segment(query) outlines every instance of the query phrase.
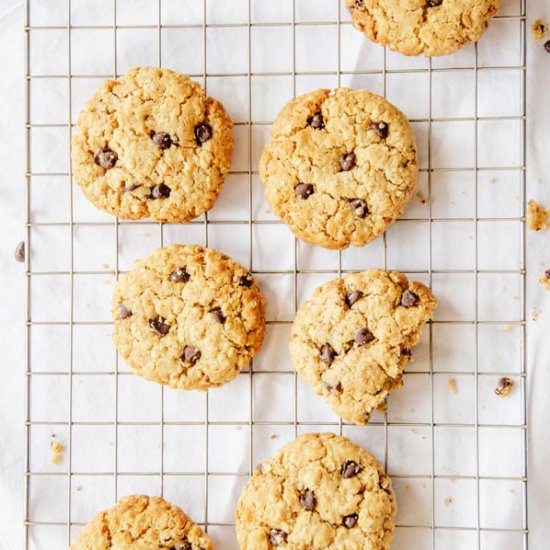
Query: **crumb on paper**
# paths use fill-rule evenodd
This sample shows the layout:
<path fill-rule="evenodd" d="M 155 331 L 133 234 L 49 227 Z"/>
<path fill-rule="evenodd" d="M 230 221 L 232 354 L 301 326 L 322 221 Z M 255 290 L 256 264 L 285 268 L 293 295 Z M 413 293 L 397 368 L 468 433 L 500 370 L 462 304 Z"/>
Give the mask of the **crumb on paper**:
<path fill-rule="evenodd" d="M 550 290 L 550 269 L 549 269 L 545 271 L 544 276 L 540 278 L 540 283 L 548 290 Z"/>
<path fill-rule="evenodd" d="M 236 425 L 235 428 L 236 431 L 240 431 L 242 430 L 242 426 L 240 425 Z"/>
<path fill-rule="evenodd" d="M 82 488 L 79 484 L 77 487 L 76 485 L 75 491 L 77 492 L 81 492 Z"/>
<path fill-rule="evenodd" d="M 446 497 L 444 500 L 444 505 L 447 506 L 451 505 L 453 501 L 452 497 Z"/>
<path fill-rule="evenodd" d="M 490 179 L 489 182 L 491 184 L 495 184 L 497 183 L 497 179 L 498 178 L 494 177 Z"/>
<path fill-rule="evenodd" d="M 536 231 L 545 230 L 550 227 L 548 220 L 550 213 L 549 211 L 532 199 L 528 201 L 527 214 L 527 220 L 528 226 L 531 230 Z"/>
<path fill-rule="evenodd" d="M 519 301 L 520 298 L 519 295 L 516 294 L 512 296 L 512 299 L 515 301 Z"/>
<path fill-rule="evenodd" d="M 63 456 L 64 446 L 58 441 L 53 441 L 49 444 L 53 453 L 51 457 L 51 464 L 59 464 L 63 461 Z M 53 434 L 52 437 L 56 437 Z"/>
<path fill-rule="evenodd" d="M 514 325 L 512 324 L 505 324 L 503 327 L 502 331 L 505 333 L 509 333 L 510 332 L 514 329 Z"/>
<path fill-rule="evenodd" d="M 405 485 L 405 490 L 410 491 L 411 489 L 410 485 L 408 484 Z"/>
<path fill-rule="evenodd" d="M 451 377 L 450 379 L 449 377 L 447 384 L 450 391 L 456 394 L 458 390 L 456 380 L 455 378 Z"/>
<path fill-rule="evenodd" d="M 110 269 L 110 265 L 108 263 L 104 262 L 102 262 L 102 264 L 103 268 L 107 270 Z"/>
<path fill-rule="evenodd" d="M 428 200 L 421 191 L 416 192 L 416 196 L 422 204 L 427 204 L 428 202 Z"/>
<path fill-rule="evenodd" d="M 533 23 L 531 27 L 533 39 L 537 41 L 542 41 L 547 33 L 548 27 L 542 19 L 538 18 Z"/>
<path fill-rule="evenodd" d="M 541 311 L 537 309 L 534 309 L 532 312 L 532 320 L 535 321 L 537 320 L 541 313 Z"/>
<path fill-rule="evenodd" d="M 514 384 L 513 380 L 507 377 L 504 377 L 499 380 L 498 386 L 494 390 L 495 394 L 501 397 L 506 397 L 512 392 Z"/>
<path fill-rule="evenodd" d="M 271 434 L 271 439 L 274 440 L 278 439 L 279 437 L 279 435 L 275 433 Z"/>

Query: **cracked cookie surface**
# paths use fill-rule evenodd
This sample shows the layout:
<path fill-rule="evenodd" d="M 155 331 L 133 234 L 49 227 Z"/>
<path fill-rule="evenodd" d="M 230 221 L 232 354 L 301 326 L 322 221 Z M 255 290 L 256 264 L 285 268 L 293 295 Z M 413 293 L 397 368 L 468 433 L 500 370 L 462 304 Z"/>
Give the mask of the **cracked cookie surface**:
<path fill-rule="evenodd" d="M 195 245 L 172 245 L 166 248 L 159 248 L 143 260 L 137 261 L 131 271 L 121 276 L 115 288 L 112 305 L 114 322 L 113 339 L 119 353 L 135 372 L 145 378 L 174 388 L 206 390 L 210 387 L 219 386 L 233 379 L 250 361 L 262 343 L 265 331 L 265 304 L 260 288 L 247 270 L 227 256 L 217 251 Z"/>
<path fill-rule="evenodd" d="M 373 41 L 406 55 L 417 55 L 438 56 L 452 54 L 468 43 L 477 42 L 485 31 L 490 21 L 497 13 L 504 0 L 346 0 L 346 5 L 351 11 L 353 25 Z"/>
<path fill-rule="evenodd" d="M 179 508 L 158 497 L 152 497 L 141 495 L 135 495 L 120 499 L 113 508 L 98 513 L 83 529 L 70 550 L 126 550 L 138 548 L 144 550 L 164 549 L 169 550 L 213 550 L 214 547 L 209 537 Z"/>
<path fill-rule="evenodd" d="M 242 550 L 270 550 L 276 547 L 291 550 L 388 550 L 393 536 L 396 502 L 390 479 L 376 460 L 364 449 L 344 437 L 329 433 L 314 433 L 300 436 L 285 446 L 272 458 L 264 462 L 249 480 L 240 497 L 236 511 L 237 536 Z"/>
<path fill-rule="evenodd" d="M 202 214 L 213 206 L 221 190 L 224 179 L 229 171 L 233 144 L 231 131 L 232 123 L 221 103 L 207 96 L 203 88 L 187 76 L 170 70 L 151 67 L 138 67 L 130 70 L 122 79 L 106 81 L 86 104 L 78 118 L 76 126 L 78 131 L 72 139 L 72 158 L 74 179 L 94 205 L 110 214 L 129 219 L 149 217 L 161 222 L 186 222 Z"/>
<path fill-rule="evenodd" d="M 337 415 L 356 424 L 366 424 L 373 409 L 382 406 L 389 392 L 402 384 L 402 374 L 411 354 L 411 347 L 418 343 L 423 325 L 432 317 L 436 302 L 428 287 L 418 282 L 410 282 L 402 273 L 379 270 L 369 270 L 333 280 L 316 289 L 311 299 L 299 308 L 292 326 L 290 341 L 290 353 L 297 372 L 318 394 L 323 396 Z"/>
<path fill-rule="evenodd" d="M 290 101 L 279 114 L 272 128 L 272 140 L 264 149 L 260 163 L 260 175 L 265 185 L 265 197 L 273 212 L 287 224 L 297 237 L 309 243 L 333 249 L 342 249 L 351 245 L 362 246 L 379 236 L 404 210 L 417 182 L 418 171 L 414 133 L 406 117 L 395 107 L 383 98 L 365 90 L 353 90 L 341 88 L 334 90 L 322 89 L 301 96 Z"/>

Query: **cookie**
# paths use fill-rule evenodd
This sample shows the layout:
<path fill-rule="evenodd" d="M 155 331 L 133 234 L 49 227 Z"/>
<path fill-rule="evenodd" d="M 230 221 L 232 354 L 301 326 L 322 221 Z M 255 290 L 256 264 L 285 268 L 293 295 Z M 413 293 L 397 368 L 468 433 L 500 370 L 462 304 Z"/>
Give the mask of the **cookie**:
<path fill-rule="evenodd" d="M 316 289 L 311 299 L 299 308 L 292 326 L 290 342 L 291 357 L 298 374 L 313 387 L 317 394 L 324 396 L 330 406 L 337 415 L 356 424 L 366 424 L 373 409 L 382 407 L 389 392 L 402 384 L 403 371 L 411 356 L 411 348 L 418 342 L 423 326 L 432 316 L 436 301 L 427 287 L 418 282 L 410 282 L 402 273 L 379 270 L 369 270 L 333 280 Z"/>
<path fill-rule="evenodd" d="M 276 119 L 271 132 L 272 140 L 264 149 L 260 163 L 260 175 L 265 185 L 265 197 L 273 212 L 284 221 L 297 236 L 308 243 L 334 249 L 343 249 L 351 245 L 362 246 L 379 236 L 403 211 L 416 185 L 418 173 L 415 139 L 410 123 L 401 112 L 383 98 L 367 91 L 340 88 L 335 90 L 322 89 L 301 96 L 289 102 Z"/>
<path fill-rule="evenodd" d="M 236 511 L 237 538 L 242 550 L 270 550 L 276 547 L 292 550 L 388 550 L 393 535 L 396 501 L 390 480 L 380 465 L 366 450 L 343 437 L 330 433 L 314 433 L 300 436 L 281 449 L 272 459 L 265 461 L 249 480 L 240 497 Z"/>
<path fill-rule="evenodd" d="M 504 0 L 409 0 L 405 2 L 398 0 L 346 0 L 346 6 L 351 10 L 352 24 L 370 39 L 393 50 L 406 55 L 417 55 L 438 56 L 451 54 L 461 49 L 464 45 L 478 41 L 487 28 L 489 22 L 497 13 Z"/>
<path fill-rule="evenodd" d="M 76 126 L 78 131 L 72 141 L 72 167 L 74 178 L 86 196 L 94 205 L 111 214 L 128 219 L 152 218 L 161 222 L 186 222 L 208 211 L 217 199 L 230 166 L 233 143 L 231 131 L 232 123 L 221 103 L 207 96 L 203 88 L 187 76 L 169 70 L 150 67 L 139 67 L 130 70 L 121 80 L 108 80 L 96 92 L 79 115 Z"/>
<path fill-rule="evenodd" d="M 254 354 L 261 346 L 265 331 L 265 304 L 259 286 L 247 270 L 227 256 L 217 251 L 195 245 L 172 245 L 166 248 L 159 248 L 143 260 L 136 262 L 132 270 L 121 277 L 115 288 L 112 305 L 114 323 L 113 340 L 122 358 L 142 377 L 173 388 L 206 390 L 210 387 L 219 386 L 233 379 L 244 367 L 248 366 Z"/>
<path fill-rule="evenodd" d="M 71 550 L 123 550 L 137 548 L 151 550 L 155 549 L 176 550 L 213 550 L 214 547 L 209 537 L 179 508 L 158 497 L 135 495 L 120 499 L 113 508 L 99 513 L 84 527 L 75 543 L 71 546 Z"/>

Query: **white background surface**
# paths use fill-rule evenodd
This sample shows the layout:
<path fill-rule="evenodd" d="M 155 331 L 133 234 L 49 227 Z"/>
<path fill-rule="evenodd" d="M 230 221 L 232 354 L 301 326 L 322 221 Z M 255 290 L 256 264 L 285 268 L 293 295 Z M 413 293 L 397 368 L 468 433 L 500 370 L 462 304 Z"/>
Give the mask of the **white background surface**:
<path fill-rule="evenodd" d="M 0 387 L 0 503 L 0 532 L 8 541 L 12 550 L 22 546 L 23 398 L 24 379 L 23 374 L 24 267 L 13 262 L 13 250 L 17 242 L 24 237 L 24 222 L 23 201 L 24 196 L 23 57 L 22 7 L 20 3 L 0 0 L 0 65 L 2 72 L 0 83 L 0 164 L 2 168 L 0 179 L 2 201 L 0 221 L 1 241 L 0 273 L 2 278 L 0 289 L 0 317 L 3 339 L 1 368 L 3 382 Z M 547 521 L 550 505 L 549 485 L 547 479 L 547 467 L 550 457 L 548 446 L 547 425 L 550 397 L 550 369 L 547 339 L 550 322 L 550 295 L 537 281 L 541 273 L 550 266 L 550 233 L 529 234 L 527 311 L 528 315 L 529 387 L 528 404 L 530 415 L 530 511 L 531 547 L 538 550 L 546 547 L 549 535 Z M 550 87 L 550 55 L 546 54 L 540 44 L 534 44 L 529 36 L 529 78 L 528 93 L 529 121 L 528 196 L 550 204 L 550 193 L 547 176 L 550 171 L 549 147 L 550 105 L 547 98 Z M 425 337 L 415 354 L 415 361 L 410 368 L 417 373 L 407 375 L 405 388 L 396 394 L 389 408 L 390 421 L 423 421 L 429 413 L 422 404 L 426 391 L 424 371 L 428 368 L 427 357 L 428 346 Z M 395 225 L 388 233 L 388 267 L 399 269 L 423 269 L 428 261 L 426 245 L 427 237 L 422 224 Z M 431 465 L 431 450 L 422 443 L 426 434 L 397 429 L 391 434 L 388 467 L 391 473 L 408 473 L 427 474 Z M 449 235 L 446 225 L 434 233 L 432 267 L 458 269 L 471 267 L 474 252 L 468 243 L 472 227 L 467 224 L 457 223 Z M 269 236 L 262 234 L 260 229 L 254 235 L 255 269 L 293 269 L 294 246 L 285 227 L 271 227 Z M 157 420 L 159 389 L 130 376 L 123 376 L 121 382 L 122 414 L 133 420 Z M 457 376 L 459 392 L 455 399 L 446 388 L 448 376 L 434 377 L 436 421 L 471 421 L 470 378 Z M 294 420 L 294 411 L 276 409 L 283 395 L 288 399 L 294 399 L 284 375 L 270 378 L 258 373 L 254 378 L 255 395 L 262 396 L 261 408 L 256 402 L 255 420 Z M 471 216 L 472 198 L 467 182 L 458 180 L 437 182 L 435 175 L 432 181 L 432 216 Z M 464 136 L 470 135 L 471 129 L 466 122 L 463 128 L 464 134 L 449 133 L 444 126 L 434 125 L 435 146 L 432 150 L 432 166 L 449 166 L 449 162 L 465 165 L 472 164 L 472 150 Z M 516 182 L 498 180 L 496 184 L 480 181 L 480 207 L 486 216 L 517 217 L 519 210 L 516 190 L 507 196 L 507 190 L 514 189 Z M 249 392 L 247 374 L 236 382 L 210 395 L 210 420 L 226 418 L 229 410 L 233 422 L 248 421 L 247 401 L 236 406 L 243 394 Z M 456 96 L 452 96 L 453 89 L 436 75 L 434 79 L 433 113 L 434 117 L 457 116 L 472 116 L 472 97 L 467 94 L 470 88 L 468 81 Z M 510 366 L 511 372 L 518 366 L 518 358 L 511 358 L 516 347 L 508 341 L 515 333 L 513 328 L 510 332 L 489 335 L 480 341 L 480 357 L 482 365 L 490 365 L 487 370 L 500 371 Z M 447 484 L 443 482 L 436 490 L 436 500 L 440 504 L 435 511 L 438 522 L 449 525 L 457 515 L 468 515 L 470 486 L 466 483 Z M 293 93 L 287 80 L 265 82 L 260 79 L 254 82 L 252 108 L 253 120 L 271 121 L 283 103 L 272 95 L 274 87 L 285 98 Z M 211 453 L 210 470 L 241 471 L 248 469 L 247 455 L 248 443 L 246 430 L 226 430 L 216 427 L 217 432 L 210 438 L 223 446 L 232 445 L 237 451 L 231 459 L 216 464 L 216 453 Z M 454 286 L 447 280 L 434 278 L 434 290 L 442 302 L 438 314 L 443 318 L 463 315 L 470 318 L 468 287 L 465 281 L 457 280 Z M 426 117 L 426 95 L 421 93 L 424 82 L 413 75 L 407 84 L 419 92 L 405 95 L 403 82 L 388 78 L 387 95 L 413 119 Z M 514 129 L 497 132 L 493 129 L 485 143 L 480 133 L 480 155 L 491 157 L 479 160 L 480 165 L 500 162 L 517 164 L 518 152 L 513 146 Z M 119 460 L 119 469 L 135 472 L 144 467 L 154 472 L 158 465 L 158 457 L 152 452 L 157 433 L 148 434 L 146 429 L 137 434 L 131 431 L 119 433 L 119 444 L 127 442 L 129 449 L 137 435 L 146 442 L 141 449 L 132 449 L 141 456 L 139 461 L 131 461 L 133 453 L 123 454 Z M 270 304 L 270 317 L 290 321 L 293 314 L 292 291 L 292 277 L 274 279 L 266 276 L 262 280 Z M 112 266 L 113 257 L 105 254 L 102 238 L 109 244 L 112 234 L 88 236 L 84 232 L 76 238 L 76 252 L 81 269 L 95 269 L 105 263 Z M 158 230 L 154 228 L 149 232 L 138 226 L 135 232 L 128 227 L 120 257 L 121 269 L 128 269 L 133 259 L 144 254 L 158 244 Z M 503 239 L 511 248 L 499 247 L 497 242 L 479 237 L 480 269 L 486 261 L 503 268 L 508 260 L 512 269 L 519 252 L 514 243 L 518 236 L 513 228 Z M 110 420 L 113 403 L 109 401 L 100 406 L 88 397 L 99 393 L 92 388 L 76 386 L 75 392 L 81 392 L 72 413 L 75 419 Z M 479 103 L 480 113 L 489 115 L 496 105 L 507 105 L 513 110 L 518 104 L 517 89 L 508 82 L 489 81 L 485 83 L 480 79 L 480 86 L 489 85 L 496 95 L 484 94 L 485 101 Z M 243 87 L 236 82 L 234 88 L 223 80 L 209 83 L 209 92 L 226 102 L 235 120 L 246 120 L 246 99 L 238 96 Z M 254 434 L 258 462 L 294 435 L 294 428 L 256 428 Z M 466 464 L 469 454 L 458 451 L 464 462 L 458 465 L 453 463 L 453 442 L 457 442 L 456 435 L 441 432 L 436 445 L 436 462 L 445 474 L 451 472 L 456 465 L 461 474 L 467 473 L 472 464 Z M 456 338 L 457 332 L 447 336 L 434 329 L 434 365 L 437 369 L 438 356 L 445 370 L 463 370 L 468 353 L 459 353 L 452 347 L 438 346 L 437 342 L 443 342 L 448 337 Z M 430 523 L 431 510 L 426 511 L 424 500 L 431 501 L 431 488 L 427 495 L 419 484 L 414 494 L 420 499 L 416 502 L 405 502 L 407 497 L 401 498 L 402 510 L 401 523 Z M 519 396 L 517 392 L 508 400 L 480 403 L 481 414 L 492 415 L 485 420 L 516 422 L 519 411 Z M 299 418 L 304 421 L 332 422 L 334 418 L 321 402 L 315 400 L 303 386 L 299 385 Z M 355 31 L 350 36 L 358 61 L 351 55 L 344 56 L 342 67 L 349 69 L 377 66 L 381 61 L 378 48 L 369 49 L 366 56 L 360 34 Z M 197 52 L 190 51 L 184 61 L 176 46 L 172 46 L 175 35 L 163 46 L 163 63 L 174 68 L 198 73 L 202 72 L 202 62 L 197 60 Z M 271 334 L 263 354 L 254 365 L 257 372 L 273 367 L 274 362 L 289 368 L 286 357 L 279 348 L 286 338 L 284 329 L 278 334 Z M 235 194 L 225 192 L 212 214 L 212 219 L 226 219 L 230 216 L 247 219 L 247 209 L 239 210 L 239 181 L 234 180 Z M 231 71 L 247 70 L 248 62 L 237 56 L 228 56 L 222 49 L 216 49 L 215 40 L 208 46 L 211 57 L 207 60 L 210 73 L 231 66 Z M 108 318 L 107 304 L 112 286 L 91 284 L 81 290 L 91 292 L 102 289 L 95 309 L 85 302 L 76 311 L 77 315 Z M 209 232 L 209 245 L 222 248 L 247 265 L 248 248 L 239 246 L 238 239 L 230 239 L 211 225 Z M 300 260 L 303 268 L 337 268 L 337 254 L 323 253 L 300 245 Z M 368 264 L 379 266 L 382 258 L 380 242 L 370 245 L 358 263 L 357 254 L 345 252 L 343 256 L 343 269 L 364 268 Z M 496 461 L 494 451 L 480 456 L 481 473 L 504 472 L 502 475 L 515 474 L 520 465 L 515 463 L 505 444 L 506 468 Z M 296 60 L 298 70 L 323 68 L 335 63 L 320 47 L 317 56 L 313 47 L 307 56 L 300 52 Z M 36 217 L 46 216 L 57 208 L 65 199 L 58 187 L 53 193 L 46 186 L 43 195 L 38 194 Z M 65 269 L 66 258 L 63 253 L 47 254 L 47 249 L 37 247 L 33 265 L 35 269 Z M 368 429 L 346 428 L 344 433 L 366 443 L 375 453 L 383 450 L 380 431 L 373 427 Z M 158 492 L 158 480 L 128 476 L 127 481 L 121 480 L 118 487 L 119 494 L 135 491 Z M 155 53 L 146 59 L 133 57 L 135 50 L 122 39 L 120 45 L 119 73 L 135 63 L 156 63 Z M 165 242 L 176 240 L 201 240 L 203 236 L 202 228 L 189 226 L 185 228 L 165 228 Z M 38 446 L 33 456 L 40 462 L 34 465 L 41 470 L 55 469 L 49 462 L 48 433 L 32 437 Z M 507 38 L 495 30 L 480 46 L 480 54 L 490 56 L 498 52 L 506 52 Z M 169 445 L 183 444 L 190 436 L 200 441 L 201 433 L 192 434 L 172 433 L 165 430 L 166 460 L 172 460 L 179 454 Z M 85 498 L 81 502 L 76 499 L 73 521 L 85 521 L 97 509 L 98 503 L 91 504 L 91 493 L 84 491 Z M 96 59 L 95 71 L 111 72 L 112 60 L 108 61 L 110 43 L 101 55 L 87 59 L 81 71 L 88 72 Z M 77 220 L 105 219 L 81 200 L 77 190 L 75 194 Z M 165 398 L 165 419 L 181 419 L 182 405 L 170 391 Z M 494 513 L 501 501 L 509 502 L 509 495 L 502 497 L 488 485 L 482 489 L 487 492 L 487 506 L 481 515 Z M 328 77 L 297 79 L 297 94 L 318 86 L 336 85 Z M 75 445 L 73 468 L 88 471 L 95 467 L 108 470 L 112 465 L 109 457 L 101 457 L 108 461 L 100 466 L 97 460 L 86 463 L 86 456 L 82 456 L 82 463 L 78 464 L 78 445 Z M 181 487 L 171 486 L 169 479 L 165 484 L 165 494 L 192 511 L 201 508 L 201 504 L 182 502 Z M 55 496 L 48 497 L 48 490 L 42 489 L 40 494 L 35 495 L 36 513 L 41 514 L 41 506 L 52 509 L 47 511 L 56 514 Z M 309 295 L 314 286 L 331 277 L 326 276 L 304 278 L 298 288 L 298 301 Z M 112 361 L 108 340 L 99 355 L 92 360 L 76 366 L 84 370 L 89 370 L 103 361 Z M 49 402 L 44 414 L 63 414 L 64 402 L 62 388 L 55 386 L 56 395 L 54 402 Z M 508 319 L 520 313 L 513 299 L 516 291 L 511 283 L 506 298 L 504 316 Z M 529 6 L 529 23 L 536 17 L 545 15 L 550 21 L 550 6 L 542 7 L 544 2 L 532 1 Z M 220 499 L 219 507 L 213 504 L 209 515 L 222 521 L 231 521 L 231 511 L 227 512 L 228 503 Z M 440 539 L 443 548 L 473 548 L 462 534 L 454 531 L 452 542 Z M 204 460 L 199 452 L 194 458 L 197 462 L 165 464 L 165 470 L 196 470 Z M 287 60 L 282 47 L 269 59 L 270 71 L 285 70 Z M 426 206 L 414 199 L 405 216 L 410 218 L 427 216 Z M 104 488 L 99 484 L 98 501 L 105 507 L 112 499 L 112 484 L 107 481 Z M 255 185 L 254 215 L 256 219 L 269 218 L 257 192 L 261 188 Z M 357 79 L 347 83 L 343 77 L 343 84 L 368 86 L 380 92 L 380 82 L 375 79 Z M 481 396 L 491 395 L 494 376 L 481 377 Z M 234 493 L 239 490 L 234 485 L 224 486 L 220 477 L 219 486 L 211 486 L 212 494 Z M 153 402 L 151 419 L 142 409 L 142 401 L 131 399 L 134 394 Z M 78 255 L 79 245 L 83 252 L 91 241 L 98 244 L 98 255 Z M 257 156 L 266 133 L 260 128 L 253 147 L 253 157 Z M 275 259 L 265 252 L 273 250 L 271 246 L 261 247 L 265 239 L 280 246 L 280 252 Z M 259 52 L 262 40 L 280 40 L 284 43 L 285 36 L 266 38 L 264 32 L 254 37 Z M 237 151 L 234 165 L 246 167 L 246 151 Z M 390 53 L 388 60 L 390 67 L 410 62 Z M 253 70 L 266 70 L 263 58 L 252 56 Z M 503 514 L 517 527 L 518 506 Z M 481 298 L 489 298 L 488 302 L 480 302 L 482 315 L 485 307 L 490 308 L 493 301 L 492 294 L 483 292 Z M 34 244 L 43 240 L 62 238 L 57 235 L 38 234 L 34 238 Z M 470 336 L 465 328 L 460 334 L 460 346 L 467 347 Z M 422 161 L 425 132 L 421 127 L 417 127 Z M 452 494 L 455 505 L 449 509 L 441 505 L 444 498 Z M 89 89 L 74 87 L 78 100 L 89 94 Z M 39 149 L 34 156 L 38 162 L 51 163 L 51 157 L 41 156 Z M 403 481 L 397 478 L 394 482 L 399 493 L 406 494 Z M 498 48 L 487 50 L 490 40 L 501 41 Z M 411 238 L 422 244 L 413 252 L 410 247 Z M 321 45 L 325 37 L 316 37 L 311 34 L 307 37 Z M 396 544 L 402 543 L 407 534 L 406 530 L 399 533 Z M 109 384 L 109 376 L 96 378 L 95 382 Z M 507 7 L 513 10 L 519 3 L 508 0 Z M 423 67 L 424 60 L 411 60 L 411 64 Z M 201 397 L 193 410 L 202 411 Z M 533 322 L 533 310 L 541 311 L 539 317 Z M 274 441 L 269 437 L 275 430 L 280 438 Z M 499 314 L 487 308 L 489 319 Z M 198 493 L 197 488 L 187 487 L 188 494 Z M 460 247 L 461 254 L 448 254 L 456 247 Z M 446 63 L 446 60 L 434 60 L 434 66 Z M 421 188 L 426 195 L 426 182 L 421 180 Z M 189 419 L 189 409 L 186 405 L 184 419 Z M 66 72 L 61 58 L 59 72 Z M 62 346 L 54 352 L 63 357 Z M 489 227 L 487 234 L 492 235 L 496 227 Z M 487 548 L 493 548 L 493 541 L 487 540 Z M 467 51 L 462 59 L 467 63 L 469 58 Z M 415 450 L 406 454 L 402 450 L 406 448 Z M 57 60 L 48 57 L 48 65 Z M 217 532 L 215 536 L 224 537 L 223 532 Z M 239 10 L 234 10 L 235 17 L 239 18 Z M 61 495 L 67 488 L 60 485 Z M 57 487 L 50 486 L 54 496 Z M 197 412 L 197 420 L 201 420 L 201 412 Z M 61 507 L 67 502 L 61 497 Z M 300 27 L 298 33 L 304 32 L 305 27 Z M 77 46 L 74 55 L 79 59 Z M 467 437 L 462 443 L 469 445 Z M 517 548 L 511 544 L 504 548 Z M 41 351 L 47 356 L 46 347 Z M 134 17 L 130 11 L 126 17 Z M 194 61 L 197 66 L 189 68 Z M 506 93 L 502 95 L 503 83 Z M 241 445 L 243 453 L 237 452 Z M 331 2 L 322 2 L 326 7 Z M 54 157 L 54 162 L 63 159 Z M 241 231 L 236 225 L 234 231 Z M 75 430 L 73 437 L 79 437 Z M 52 114 L 45 111 L 44 116 Z"/>

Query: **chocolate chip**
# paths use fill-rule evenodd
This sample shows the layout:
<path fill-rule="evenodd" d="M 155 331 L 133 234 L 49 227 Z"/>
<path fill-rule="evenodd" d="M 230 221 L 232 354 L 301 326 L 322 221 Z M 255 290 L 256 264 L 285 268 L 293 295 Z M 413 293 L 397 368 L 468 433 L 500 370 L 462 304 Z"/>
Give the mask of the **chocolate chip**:
<path fill-rule="evenodd" d="M 350 529 L 354 527 L 357 523 L 358 519 L 358 515 L 356 514 L 349 514 L 351 515 L 344 516 L 342 523 L 346 528 Z"/>
<path fill-rule="evenodd" d="M 545 278 L 550 280 L 550 269 L 549 269 L 545 271 Z M 24 251 L 23 252 L 24 254 Z"/>
<path fill-rule="evenodd" d="M 378 487 L 386 493 L 391 495 L 391 491 L 389 487 L 389 483 L 388 478 L 384 478 L 380 480 L 379 479 Z"/>
<path fill-rule="evenodd" d="M 171 147 L 172 143 L 172 140 L 169 134 L 165 132 L 157 132 L 151 131 L 150 136 L 154 144 L 162 150 L 165 150 Z"/>
<path fill-rule="evenodd" d="M 177 282 L 181 282 L 185 283 L 189 281 L 191 275 L 187 272 L 185 267 L 179 267 L 177 268 L 171 272 L 170 277 L 172 281 Z"/>
<path fill-rule="evenodd" d="M 171 193 L 171 189 L 166 185 L 162 182 L 161 184 L 154 186 L 151 191 L 151 198 L 156 199 L 164 199 L 169 197 Z"/>
<path fill-rule="evenodd" d="M 364 345 L 369 343 L 375 340 L 375 336 L 367 329 L 369 328 L 362 328 L 357 331 L 357 332 L 354 340 L 357 345 Z"/>
<path fill-rule="evenodd" d="M 125 319 L 131 316 L 132 316 L 132 312 L 128 307 L 123 304 L 120 304 L 119 307 L 118 311 L 118 315 L 119 319 Z"/>
<path fill-rule="evenodd" d="M 437 7 L 442 5 L 443 1 L 444 0 L 428 0 L 427 2 L 427 6 L 430 7 Z"/>
<path fill-rule="evenodd" d="M 226 320 L 226 317 L 224 316 L 220 307 L 218 307 L 213 309 L 209 312 L 215 319 L 215 320 L 221 324 L 224 324 Z"/>
<path fill-rule="evenodd" d="M 182 356 L 183 361 L 190 363 L 191 365 L 195 365 L 200 358 L 201 356 L 201 352 L 197 349 L 193 347 L 189 346 L 184 347 L 184 352 Z"/>
<path fill-rule="evenodd" d="M 163 336 L 167 334 L 170 329 L 170 325 L 166 324 L 164 317 L 158 316 L 153 319 L 149 319 L 149 325 L 150 329 L 158 335 Z"/>
<path fill-rule="evenodd" d="M 118 159 L 117 154 L 107 147 L 97 149 L 94 155 L 94 162 L 99 166 L 105 169 L 110 169 L 114 167 Z"/>
<path fill-rule="evenodd" d="M 406 307 L 412 307 L 418 304 L 419 300 L 420 300 L 419 296 L 415 293 L 409 290 L 405 290 L 405 291 L 402 296 L 401 301 L 401 305 L 405 306 Z"/>
<path fill-rule="evenodd" d="M 253 279 L 251 274 L 249 272 L 248 274 L 241 276 L 239 282 L 240 286 L 243 286 L 249 288 L 251 287 L 253 283 Z"/>
<path fill-rule="evenodd" d="M 548 40 L 544 45 L 544 50 L 545 48 L 546 52 L 550 53 L 550 40 Z"/>
<path fill-rule="evenodd" d="M 288 536 L 287 533 L 279 529 L 271 529 L 271 530 L 269 534 L 269 540 L 272 545 L 277 546 L 286 542 Z"/>
<path fill-rule="evenodd" d="M 330 393 L 336 392 L 340 393 L 341 392 L 343 388 L 341 383 L 339 382 L 335 385 L 337 386 L 333 386 L 325 382 L 324 385 L 325 389 Z"/>
<path fill-rule="evenodd" d="M 355 165 L 356 158 L 355 154 L 353 152 L 349 153 L 348 153 L 341 156 L 339 161 L 340 165 L 342 171 L 350 171 Z"/>
<path fill-rule="evenodd" d="M 209 124 L 201 123 L 195 127 L 194 131 L 196 142 L 200 145 L 211 139 L 213 133 L 212 128 Z"/>
<path fill-rule="evenodd" d="M 410 348 L 402 348 L 401 351 L 401 356 L 411 357 L 412 356 L 412 352 Z"/>
<path fill-rule="evenodd" d="M 308 199 L 310 195 L 314 194 L 314 187 L 312 184 L 304 183 L 300 183 L 295 187 L 295 191 L 297 195 L 300 199 L 304 200 Z"/>
<path fill-rule="evenodd" d="M 364 0 L 356 0 L 355 3 L 355 7 L 359 7 L 360 8 L 364 7 Z"/>
<path fill-rule="evenodd" d="M 312 128 L 317 129 L 323 129 L 324 127 L 324 120 L 322 115 L 321 112 L 317 112 L 319 113 L 316 113 L 311 117 L 307 119 L 307 122 Z"/>
<path fill-rule="evenodd" d="M 307 489 L 306 491 L 301 494 L 299 499 L 302 507 L 307 511 L 314 511 L 317 502 L 315 494 L 312 490 Z"/>
<path fill-rule="evenodd" d="M 355 214 L 356 215 L 361 218 L 364 218 L 369 212 L 367 204 L 365 200 L 356 198 L 354 199 L 350 199 L 350 205 Z"/>
<path fill-rule="evenodd" d="M 16 261 L 21 263 L 25 261 L 25 243 L 26 242 L 22 241 L 17 244 L 17 245 L 15 249 L 14 256 Z"/>
<path fill-rule="evenodd" d="M 387 123 L 382 121 L 378 121 L 380 122 L 373 122 L 370 127 L 370 128 L 376 132 L 379 137 L 383 139 L 387 138 L 387 137 L 389 133 L 389 127 Z"/>
<path fill-rule="evenodd" d="M 340 470 L 341 475 L 344 479 L 355 477 L 361 470 L 358 464 L 354 461 L 350 460 L 343 463 Z"/>
<path fill-rule="evenodd" d="M 172 547 L 171 550 L 195 550 L 192 544 L 188 541 L 183 541 L 183 543 Z M 197 548 L 197 550 L 203 550 L 198 548 Z"/>
<path fill-rule="evenodd" d="M 321 361 L 328 365 L 332 364 L 333 361 L 335 356 L 337 355 L 331 345 L 327 343 L 321 347 L 320 352 L 320 357 Z"/>
<path fill-rule="evenodd" d="M 351 291 L 346 294 L 345 303 L 350 308 L 358 301 L 363 297 L 363 293 L 360 291 L 355 290 L 357 291 Z"/>

